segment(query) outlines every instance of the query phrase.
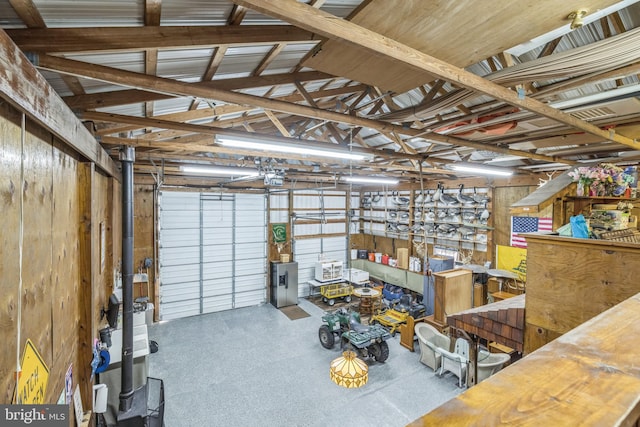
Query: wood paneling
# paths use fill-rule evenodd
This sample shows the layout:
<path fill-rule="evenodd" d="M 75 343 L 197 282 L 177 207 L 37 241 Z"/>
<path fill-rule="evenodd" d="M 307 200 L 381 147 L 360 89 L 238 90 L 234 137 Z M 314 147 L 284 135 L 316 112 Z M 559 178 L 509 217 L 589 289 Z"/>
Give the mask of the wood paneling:
<path fill-rule="evenodd" d="M 154 185 L 134 185 L 133 195 L 134 199 L 134 256 L 133 263 L 135 272 L 146 258 L 152 258 L 155 266 L 154 251 L 154 212 L 155 206 L 154 189 Z M 148 295 L 150 301 L 154 301 L 154 288 L 153 284 L 155 279 L 153 267 L 148 270 L 151 295 Z M 140 284 L 134 284 L 134 290 L 133 294 L 134 298 L 146 294 L 146 285 L 140 294 Z"/>
<path fill-rule="evenodd" d="M 0 381 L 1 403 L 7 403 L 11 402 L 14 386 L 14 373 L 16 365 L 16 335 L 18 320 L 18 287 L 19 273 L 17 252 L 19 235 L 20 173 L 20 117 L 14 109 L 4 104 L 0 106 L 0 173 L 0 210 L 2 217 L 2 232 L 0 236 L 0 336 L 3 340 L 0 362 Z"/>
<path fill-rule="evenodd" d="M 374 0 L 358 12 L 351 22 L 381 34 L 455 66 L 464 67 L 504 51 L 509 48 L 528 41 L 537 36 L 567 24 L 565 18 L 570 12 L 580 9 L 596 10 L 614 3 L 612 0 L 570 0 L 559 5 L 552 0 L 529 0 L 504 4 L 496 8 L 488 8 L 482 3 L 467 0 L 451 2 L 426 2 L 422 0 L 407 0 L 400 2 L 391 2 L 387 0 Z M 431 75 L 408 65 L 381 55 L 373 55 L 365 49 L 351 45 L 339 40 L 329 40 L 323 44 L 316 54 L 307 59 L 303 65 L 325 72 L 346 77 L 384 89 L 401 93 L 436 79 Z M 482 44 L 470 43 L 475 34 L 483 34 Z M 526 25 L 514 17 L 522 16 L 526 10 Z M 361 36 L 354 31 L 354 40 Z"/>
<path fill-rule="evenodd" d="M 637 279 L 640 275 L 640 245 L 599 240 L 589 240 L 548 236 L 527 237 L 527 268 L 526 317 L 527 337 L 533 337 L 533 342 L 525 342 L 525 353 L 531 352 L 544 342 L 568 331 L 640 291 L 640 285 Z"/>
<path fill-rule="evenodd" d="M 24 186 L 20 184 L 21 150 L 20 115 L 6 103 L 0 109 L 0 208 L 3 218 L 3 229 L 0 247 L 0 297 L 3 303 L 0 308 L 0 338 L 3 342 L 0 363 L 1 403 L 11 403 L 15 386 L 14 375 L 17 355 L 22 356 L 26 339 L 31 339 L 50 371 L 45 403 L 55 402 L 63 389 L 67 370 L 72 365 L 74 385 L 79 384 L 85 408 L 91 406 L 90 362 L 92 357 L 91 350 L 100 320 L 100 308 L 105 304 L 110 291 L 111 265 L 108 253 L 102 270 L 100 251 L 100 222 L 111 222 L 113 179 L 96 172 L 94 164 L 79 163 L 77 154 L 35 123 L 27 119 L 24 146 Z M 19 244 L 21 187 L 24 195 L 22 292 L 19 294 Z M 107 246 L 111 238 L 105 228 Z M 18 295 L 22 296 L 19 310 Z"/>
<path fill-rule="evenodd" d="M 55 371 L 50 383 L 52 400 L 64 386 L 66 368 L 72 366 L 74 376 L 88 380 L 87 372 L 91 369 L 85 364 L 83 365 L 76 332 L 80 321 L 80 315 L 77 299 L 80 292 L 79 245 L 79 203 L 77 179 L 78 162 L 71 156 L 65 153 L 60 143 L 56 143 L 52 152 L 51 172 L 53 176 L 52 185 L 52 244 L 51 289 L 52 310 L 51 314 L 52 332 L 51 341 Z M 80 381 L 84 389 L 83 398 L 88 399 L 90 395 L 84 381 Z"/>
<path fill-rule="evenodd" d="M 493 244 L 500 245 L 509 246 L 510 242 L 511 218 L 512 214 L 509 211 L 511 205 L 521 199 L 525 197 L 533 191 L 535 187 L 524 186 L 522 187 L 499 187 L 494 189 L 492 204 L 493 209 L 492 213 L 494 230 L 493 233 Z"/>
<path fill-rule="evenodd" d="M 79 269 L 79 291 L 76 298 L 77 309 L 79 314 L 79 321 L 76 333 L 79 352 L 79 366 L 87 366 L 91 361 L 94 332 L 93 303 L 93 261 L 95 248 L 92 237 L 92 197 L 93 181 L 95 173 L 95 165 L 91 163 L 80 163 L 77 170 L 78 174 L 77 180 L 78 184 L 78 221 L 79 255 L 78 259 Z M 80 369 L 77 376 L 84 402 L 89 391 L 89 376 L 84 369 Z"/>
<path fill-rule="evenodd" d="M 20 354 L 24 352 L 24 345 L 27 339 L 31 340 L 50 370 L 49 384 L 45 396 L 45 401 L 54 401 L 53 395 L 61 392 L 54 389 L 60 368 L 53 364 L 54 359 L 52 341 L 52 303 L 53 291 L 51 286 L 52 256 L 52 148 L 49 142 L 42 140 L 48 136 L 39 129 L 33 127 L 32 122 L 27 121 L 27 132 L 25 136 L 24 155 L 24 215 L 23 228 L 24 238 L 22 279 L 23 277 L 21 319 Z M 10 258 L 17 264 L 17 252 L 14 247 L 14 254 Z M 66 224 L 59 224 L 63 229 Z"/>
<path fill-rule="evenodd" d="M 640 394 L 640 372 L 637 368 L 637 349 L 640 344 L 640 295 L 636 295 L 502 370 L 417 420 L 409 424 L 410 427 L 427 426 L 496 426 L 500 425 L 535 426 L 634 426 L 640 417 L 638 398 Z"/>

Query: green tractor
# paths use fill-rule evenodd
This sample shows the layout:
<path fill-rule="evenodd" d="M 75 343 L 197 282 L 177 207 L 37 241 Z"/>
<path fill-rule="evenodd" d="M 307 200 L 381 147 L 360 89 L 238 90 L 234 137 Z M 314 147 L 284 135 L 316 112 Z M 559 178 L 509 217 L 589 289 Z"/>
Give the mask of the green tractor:
<path fill-rule="evenodd" d="M 340 339 L 342 349 L 350 348 L 357 354 L 364 358 L 371 357 L 378 362 L 382 362 L 386 361 L 389 355 L 389 348 L 386 342 L 392 336 L 386 329 L 379 325 L 362 325 L 360 321 L 360 315 L 356 312 L 349 312 L 346 308 L 341 308 L 333 312 L 327 312 L 322 318 L 323 323 L 319 329 L 319 338 L 321 345 L 325 348 L 330 349 L 334 347 L 336 338 Z"/>

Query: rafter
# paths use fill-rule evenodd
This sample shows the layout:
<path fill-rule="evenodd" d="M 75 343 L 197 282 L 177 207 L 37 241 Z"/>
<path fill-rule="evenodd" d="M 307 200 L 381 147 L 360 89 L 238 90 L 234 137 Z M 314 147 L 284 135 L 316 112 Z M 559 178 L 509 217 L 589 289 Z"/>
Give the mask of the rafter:
<path fill-rule="evenodd" d="M 154 92 L 134 89 L 109 92 L 106 92 L 77 96 L 64 97 L 65 102 L 73 109 L 92 109 L 167 99 L 177 96 Z M 292 83 L 297 80 L 302 81 L 321 80 L 331 78 L 331 76 L 320 72 L 313 71 L 288 74 L 278 74 L 255 77 L 249 77 L 217 80 L 213 81 L 206 81 L 187 84 L 203 88 L 216 88 L 224 90 L 236 90 L 281 84 L 287 84 Z"/>
<path fill-rule="evenodd" d="M 66 53 L 120 51 L 137 51 L 147 49 L 171 49 L 205 47 L 211 47 L 221 45 L 270 45 L 276 43 L 306 43 L 317 40 L 313 34 L 292 26 L 278 25 L 235 25 L 231 26 L 169 26 L 64 28 L 6 29 L 7 33 L 23 51 L 55 53 Z"/>
<path fill-rule="evenodd" d="M 207 88 L 165 78 L 149 76 L 138 73 L 46 55 L 40 55 L 35 59 L 39 67 L 76 75 L 80 75 L 117 84 L 159 92 L 210 99 L 216 99 L 231 103 L 251 105 L 310 118 L 320 118 L 340 123 L 367 127 L 381 131 L 391 131 L 410 136 L 421 136 L 433 142 L 467 146 L 491 151 L 504 152 L 503 148 L 493 146 L 444 135 L 440 135 L 433 133 L 427 135 L 421 130 L 364 118 L 271 99 L 266 99 L 256 96 L 213 88 Z M 564 160 L 516 150 L 507 150 L 509 154 L 555 162 Z M 554 112 L 554 116 L 559 115 L 571 117 L 573 123 L 585 123 L 579 120 L 546 107 Z M 589 130 L 596 129 L 599 133 L 609 135 L 609 133 L 600 130 L 594 126 L 588 125 Z M 511 92 L 499 86 L 503 90 Z"/>
<path fill-rule="evenodd" d="M 518 107 L 523 108 L 548 118 L 583 131 L 638 149 L 640 142 L 620 135 L 611 130 L 603 130 L 584 121 L 530 98 L 521 98 L 517 93 L 458 67 L 452 65 L 354 24 L 292 0 L 274 0 L 267 3 L 256 0 L 236 0 L 239 4 L 244 5 L 262 13 L 273 16 L 327 37 L 344 41 L 367 49 L 381 55 L 389 57 L 428 72 L 471 90 L 480 92 Z"/>

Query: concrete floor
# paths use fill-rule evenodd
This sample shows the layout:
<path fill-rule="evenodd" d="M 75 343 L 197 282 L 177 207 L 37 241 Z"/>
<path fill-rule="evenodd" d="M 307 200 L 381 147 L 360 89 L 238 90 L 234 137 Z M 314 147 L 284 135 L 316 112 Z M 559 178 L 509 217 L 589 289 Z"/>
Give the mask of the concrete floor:
<path fill-rule="evenodd" d="M 310 317 L 292 321 L 270 304 L 187 318 L 154 325 L 149 329 L 150 338 L 159 342 L 159 352 L 150 355 L 150 376 L 164 379 L 165 390 L 165 423 L 167 427 L 224 426 L 403 426 L 462 392 L 457 385 L 457 378 L 449 374 L 439 377 L 429 368 L 419 362 L 419 351 L 411 353 L 399 344 L 399 335 L 389 340 L 390 356 L 385 363 L 369 362 L 369 382 L 361 389 L 343 389 L 329 380 L 329 363 L 341 354 L 338 344 L 333 350 L 324 349 L 319 342 L 317 334 L 323 310 L 305 299 L 300 299 L 299 306 L 309 313 Z"/>

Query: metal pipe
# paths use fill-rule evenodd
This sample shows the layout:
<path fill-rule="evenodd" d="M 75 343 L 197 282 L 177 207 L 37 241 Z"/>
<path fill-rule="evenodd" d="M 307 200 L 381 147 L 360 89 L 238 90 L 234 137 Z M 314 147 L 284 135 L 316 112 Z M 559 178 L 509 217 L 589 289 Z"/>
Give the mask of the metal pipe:
<path fill-rule="evenodd" d="M 135 152 L 133 147 L 122 147 L 120 151 L 120 158 L 122 166 L 122 271 L 123 293 L 123 333 L 121 379 L 120 403 L 119 408 L 120 412 L 128 412 L 132 406 L 134 393 L 133 386 L 133 276 L 133 250 L 134 246 L 133 235 L 133 163 L 135 159 Z"/>

